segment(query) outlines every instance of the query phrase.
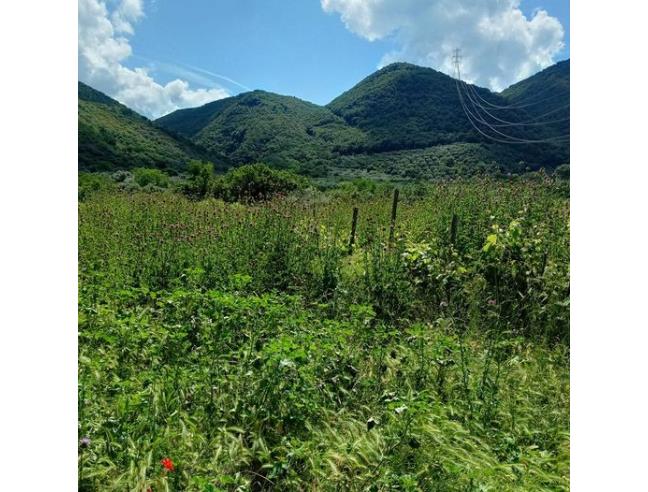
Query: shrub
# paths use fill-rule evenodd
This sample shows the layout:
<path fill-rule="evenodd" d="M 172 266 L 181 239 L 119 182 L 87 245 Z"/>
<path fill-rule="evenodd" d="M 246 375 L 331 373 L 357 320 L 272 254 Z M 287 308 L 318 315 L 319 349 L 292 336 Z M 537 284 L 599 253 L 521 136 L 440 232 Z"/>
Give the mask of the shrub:
<path fill-rule="evenodd" d="M 355 178 L 354 180 L 341 182 L 337 187 L 337 195 L 340 196 L 348 195 L 352 198 L 357 199 L 362 197 L 365 198 L 388 193 L 393 189 L 393 184 L 386 182 L 381 182 L 365 178 Z"/>
<path fill-rule="evenodd" d="M 214 168 L 212 162 L 195 161 L 191 161 L 188 167 L 189 181 L 184 188 L 185 193 L 191 196 L 199 198 L 203 198 L 209 195 L 212 190 L 214 179 Z"/>
<path fill-rule="evenodd" d="M 141 188 L 150 185 L 161 188 L 167 188 L 169 184 L 169 176 L 160 170 L 151 168 L 135 168 L 133 171 L 135 181 Z"/>
<path fill-rule="evenodd" d="M 133 176 L 129 171 L 123 170 L 118 170 L 111 175 L 112 180 L 118 183 L 122 183 L 131 180 Z"/>
<path fill-rule="evenodd" d="M 108 191 L 114 188 L 114 183 L 111 178 L 103 174 L 82 172 L 78 177 L 78 198 L 81 202 L 94 193 L 101 191 Z"/>
<path fill-rule="evenodd" d="M 253 201 L 266 200 L 278 194 L 286 194 L 296 190 L 305 188 L 307 182 L 305 178 L 288 171 L 275 170 L 263 164 L 254 164 L 242 166 L 229 171 L 220 182 L 216 182 L 214 188 L 214 195 L 229 201 Z"/>

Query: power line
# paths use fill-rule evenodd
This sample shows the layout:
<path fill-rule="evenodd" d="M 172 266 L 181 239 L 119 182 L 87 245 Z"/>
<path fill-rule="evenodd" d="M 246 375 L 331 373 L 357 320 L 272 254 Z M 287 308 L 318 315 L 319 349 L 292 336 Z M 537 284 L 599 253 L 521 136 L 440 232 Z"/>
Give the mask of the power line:
<path fill-rule="evenodd" d="M 482 135 L 491 140 L 502 143 L 513 144 L 554 143 L 564 142 L 569 139 L 569 135 L 539 139 L 524 139 L 501 132 L 495 127 L 538 126 L 565 121 L 565 119 L 552 122 L 538 122 L 537 120 L 554 113 L 567 107 L 558 108 L 524 122 L 511 122 L 497 117 L 491 114 L 477 99 L 481 99 L 476 90 L 468 84 L 461 80 L 461 72 L 460 68 L 461 60 L 461 53 L 460 49 L 455 49 L 452 58 L 455 67 L 456 79 L 456 85 L 461 105 L 471 125 Z M 473 106 L 476 115 L 468 108 L 461 89 L 462 85 L 465 86 L 465 93 L 466 97 Z M 486 132 L 476 124 L 480 123 L 499 136 L 494 136 Z M 494 120 L 498 121 L 502 124 L 490 123 L 482 116 L 482 112 Z"/>
<path fill-rule="evenodd" d="M 545 124 L 557 123 L 570 119 L 568 118 L 564 118 L 559 120 L 533 123 L 515 122 L 503 120 L 494 116 L 481 104 L 476 99 L 482 99 L 474 86 L 462 81 L 466 89 L 467 94 L 472 103 L 480 107 L 488 116 L 505 125 L 495 125 L 498 126 L 533 126 Z M 528 121 L 535 121 L 561 110 L 569 108 L 569 104 L 566 105 L 535 117 Z M 508 111 L 511 111 L 515 108 L 513 108 Z M 470 97 L 471 93 L 473 97 Z"/>
<path fill-rule="evenodd" d="M 565 118 L 557 120 L 545 122 L 537 122 L 533 123 L 533 121 L 537 120 L 549 114 L 552 114 L 561 109 L 565 109 L 569 107 L 569 105 L 537 116 L 527 121 L 531 122 L 512 122 L 498 118 L 485 109 L 483 105 L 476 101 L 478 94 L 475 87 L 463 81 L 461 81 L 466 89 L 466 93 L 469 100 L 477 107 L 494 120 L 503 124 L 492 124 L 497 127 L 514 126 L 537 126 L 555 123 L 568 120 L 570 118 Z"/>
<path fill-rule="evenodd" d="M 563 94 L 555 94 L 546 98 L 531 102 L 528 101 L 538 97 L 543 94 L 553 89 L 559 85 L 559 83 L 554 83 L 553 85 L 549 85 L 539 92 L 517 102 L 518 103 L 503 106 L 495 104 L 483 98 L 476 92 L 477 97 L 485 104 L 495 109 L 502 110 L 506 110 L 521 109 L 543 103 L 561 96 Z M 523 101 L 523 105 L 519 103 Z"/>
<path fill-rule="evenodd" d="M 484 123 L 489 129 L 507 139 L 500 138 L 496 136 L 490 135 L 480 128 L 474 121 L 483 122 L 473 114 L 467 106 L 463 98 L 463 95 L 458 84 L 457 85 L 458 95 L 463 108 L 470 123 L 477 132 L 489 139 L 496 142 L 510 144 L 521 144 L 544 143 L 556 143 L 561 141 L 565 141 L 570 137 L 557 137 L 555 141 L 546 139 L 540 140 L 520 139 L 500 132 L 484 121 Z"/>
<path fill-rule="evenodd" d="M 479 106 L 475 106 L 474 101 L 469 100 L 473 105 L 474 114 L 472 111 L 468 110 L 469 117 L 473 117 L 475 121 L 484 125 L 492 131 L 503 137 L 508 138 L 510 142 L 525 143 L 544 143 L 562 141 L 569 137 L 564 136 L 543 138 L 534 140 L 526 138 L 522 138 L 504 133 L 498 130 L 497 128 L 512 126 L 505 124 L 494 124 L 489 122 L 481 115 Z M 543 125 L 547 123 L 539 123 Z M 466 109 L 468 109 L 466 104 Z"/>
<path fill-rule="evenodd" d="M 464 99 L 458 80 L 457 86 L 464 111 L 473 126 L 476 127 L 475 122 L 483 124 L 486 127 L 493 132 L 504 138 L 509 139 L 503 142 L 500 138 L 498 141 L 505 143 L 519 143 L 521 144 L 561 142 L 567 140 L 569 136 L 552 137 L 541 139 L 529 139 L 521 138 L 507 134 L 497 130 L 496 126 L 509 126 L 507 125 L 497 125 L 489 122 L 484 119 L 480 112 L 480 106 L 476 105 L 472 99 L 467 99 L 473 104 L 474 114 L 469 108 Z M 485 134 L 480 130 L 481 134 L 493 139 L 493 137 Z"/>

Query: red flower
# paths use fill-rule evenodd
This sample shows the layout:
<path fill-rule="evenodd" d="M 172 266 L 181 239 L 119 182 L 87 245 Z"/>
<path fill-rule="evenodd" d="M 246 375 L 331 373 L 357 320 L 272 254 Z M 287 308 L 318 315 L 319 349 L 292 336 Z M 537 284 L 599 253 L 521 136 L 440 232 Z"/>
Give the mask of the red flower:
<path fill-rule="evenodd" d="M 167 470 L 169 471 L 173 471 L 174 469 L 174 465 L 171 459 L 169 458 L 163 458 L 161 461 L 162 466 Z"/>

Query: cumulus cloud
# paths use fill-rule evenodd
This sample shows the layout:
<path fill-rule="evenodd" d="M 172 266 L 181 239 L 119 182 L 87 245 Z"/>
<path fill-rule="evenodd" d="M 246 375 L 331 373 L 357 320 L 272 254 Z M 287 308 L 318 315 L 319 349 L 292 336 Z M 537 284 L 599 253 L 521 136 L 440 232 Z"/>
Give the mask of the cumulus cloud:
<path fill-rule="evenodd" d="M 229 96 L 227 91 L 220 87 L 192 89 L 185 80 L 177 79 L 163 85 L 155 81 L 145 67 L 130 69 L 122 63 L 133 53 L 127 36 L 134 34 L 134 24 L 144 16 L 143 0 L 124 0 L 107 2 L 102 0 L 79 0 L 78 58 L 79 62 L 79 79 L 97 89 L 108 94 L 133 109 L 149 117 L 155 118 L 184 107 L 198 106 L 214 100 Z"/>
<path fill-rule="evenodd" d="M 563 47 L 564 29 L 559 21 L 540 8 L 528 19 L 520 9 L 520 0 L 320 0 L 323 11 L 330 13 L 338 13 L 349 30 L 370 41 L 388 38 L 395 40 L 400 49 L 386 53 L 381 61 L 380 67 L 395 61 L 405 61 L 434 68 L 454 76 L 452 57 L 455 48 L 460 48 L 462 56 L 462 79 L 498 91 L 554 63 L 555 57 Z"/>

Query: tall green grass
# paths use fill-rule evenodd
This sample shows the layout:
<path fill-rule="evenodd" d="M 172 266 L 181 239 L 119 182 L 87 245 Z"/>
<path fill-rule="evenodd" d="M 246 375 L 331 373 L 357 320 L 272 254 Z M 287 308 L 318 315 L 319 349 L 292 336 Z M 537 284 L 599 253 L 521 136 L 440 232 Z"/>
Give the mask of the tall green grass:
<path fill-rule="evenodd" d="M 214 200 L 190 201 L 176 194 L 98 194 L 79 204 L 79 435 L 91 438 L 90 446 L 79 447 L 80 490 L 466 490 L 568 490 L 569 457 L 569 201 L 554 182 L 470 180 L 402 190 L 394 243 L 388 244 L 391 191 L 309 193 L 254 205 L 228 204 Z M 347 250 L 353 206 L 360 208 L 356 245 L 350 255 Z M 458 218 L 457 238 L 452 244 L 449 231 L 453 214 Z M 175 461 L 175 471 L 165 471 L 159 463 L 166 456 Z"/>

